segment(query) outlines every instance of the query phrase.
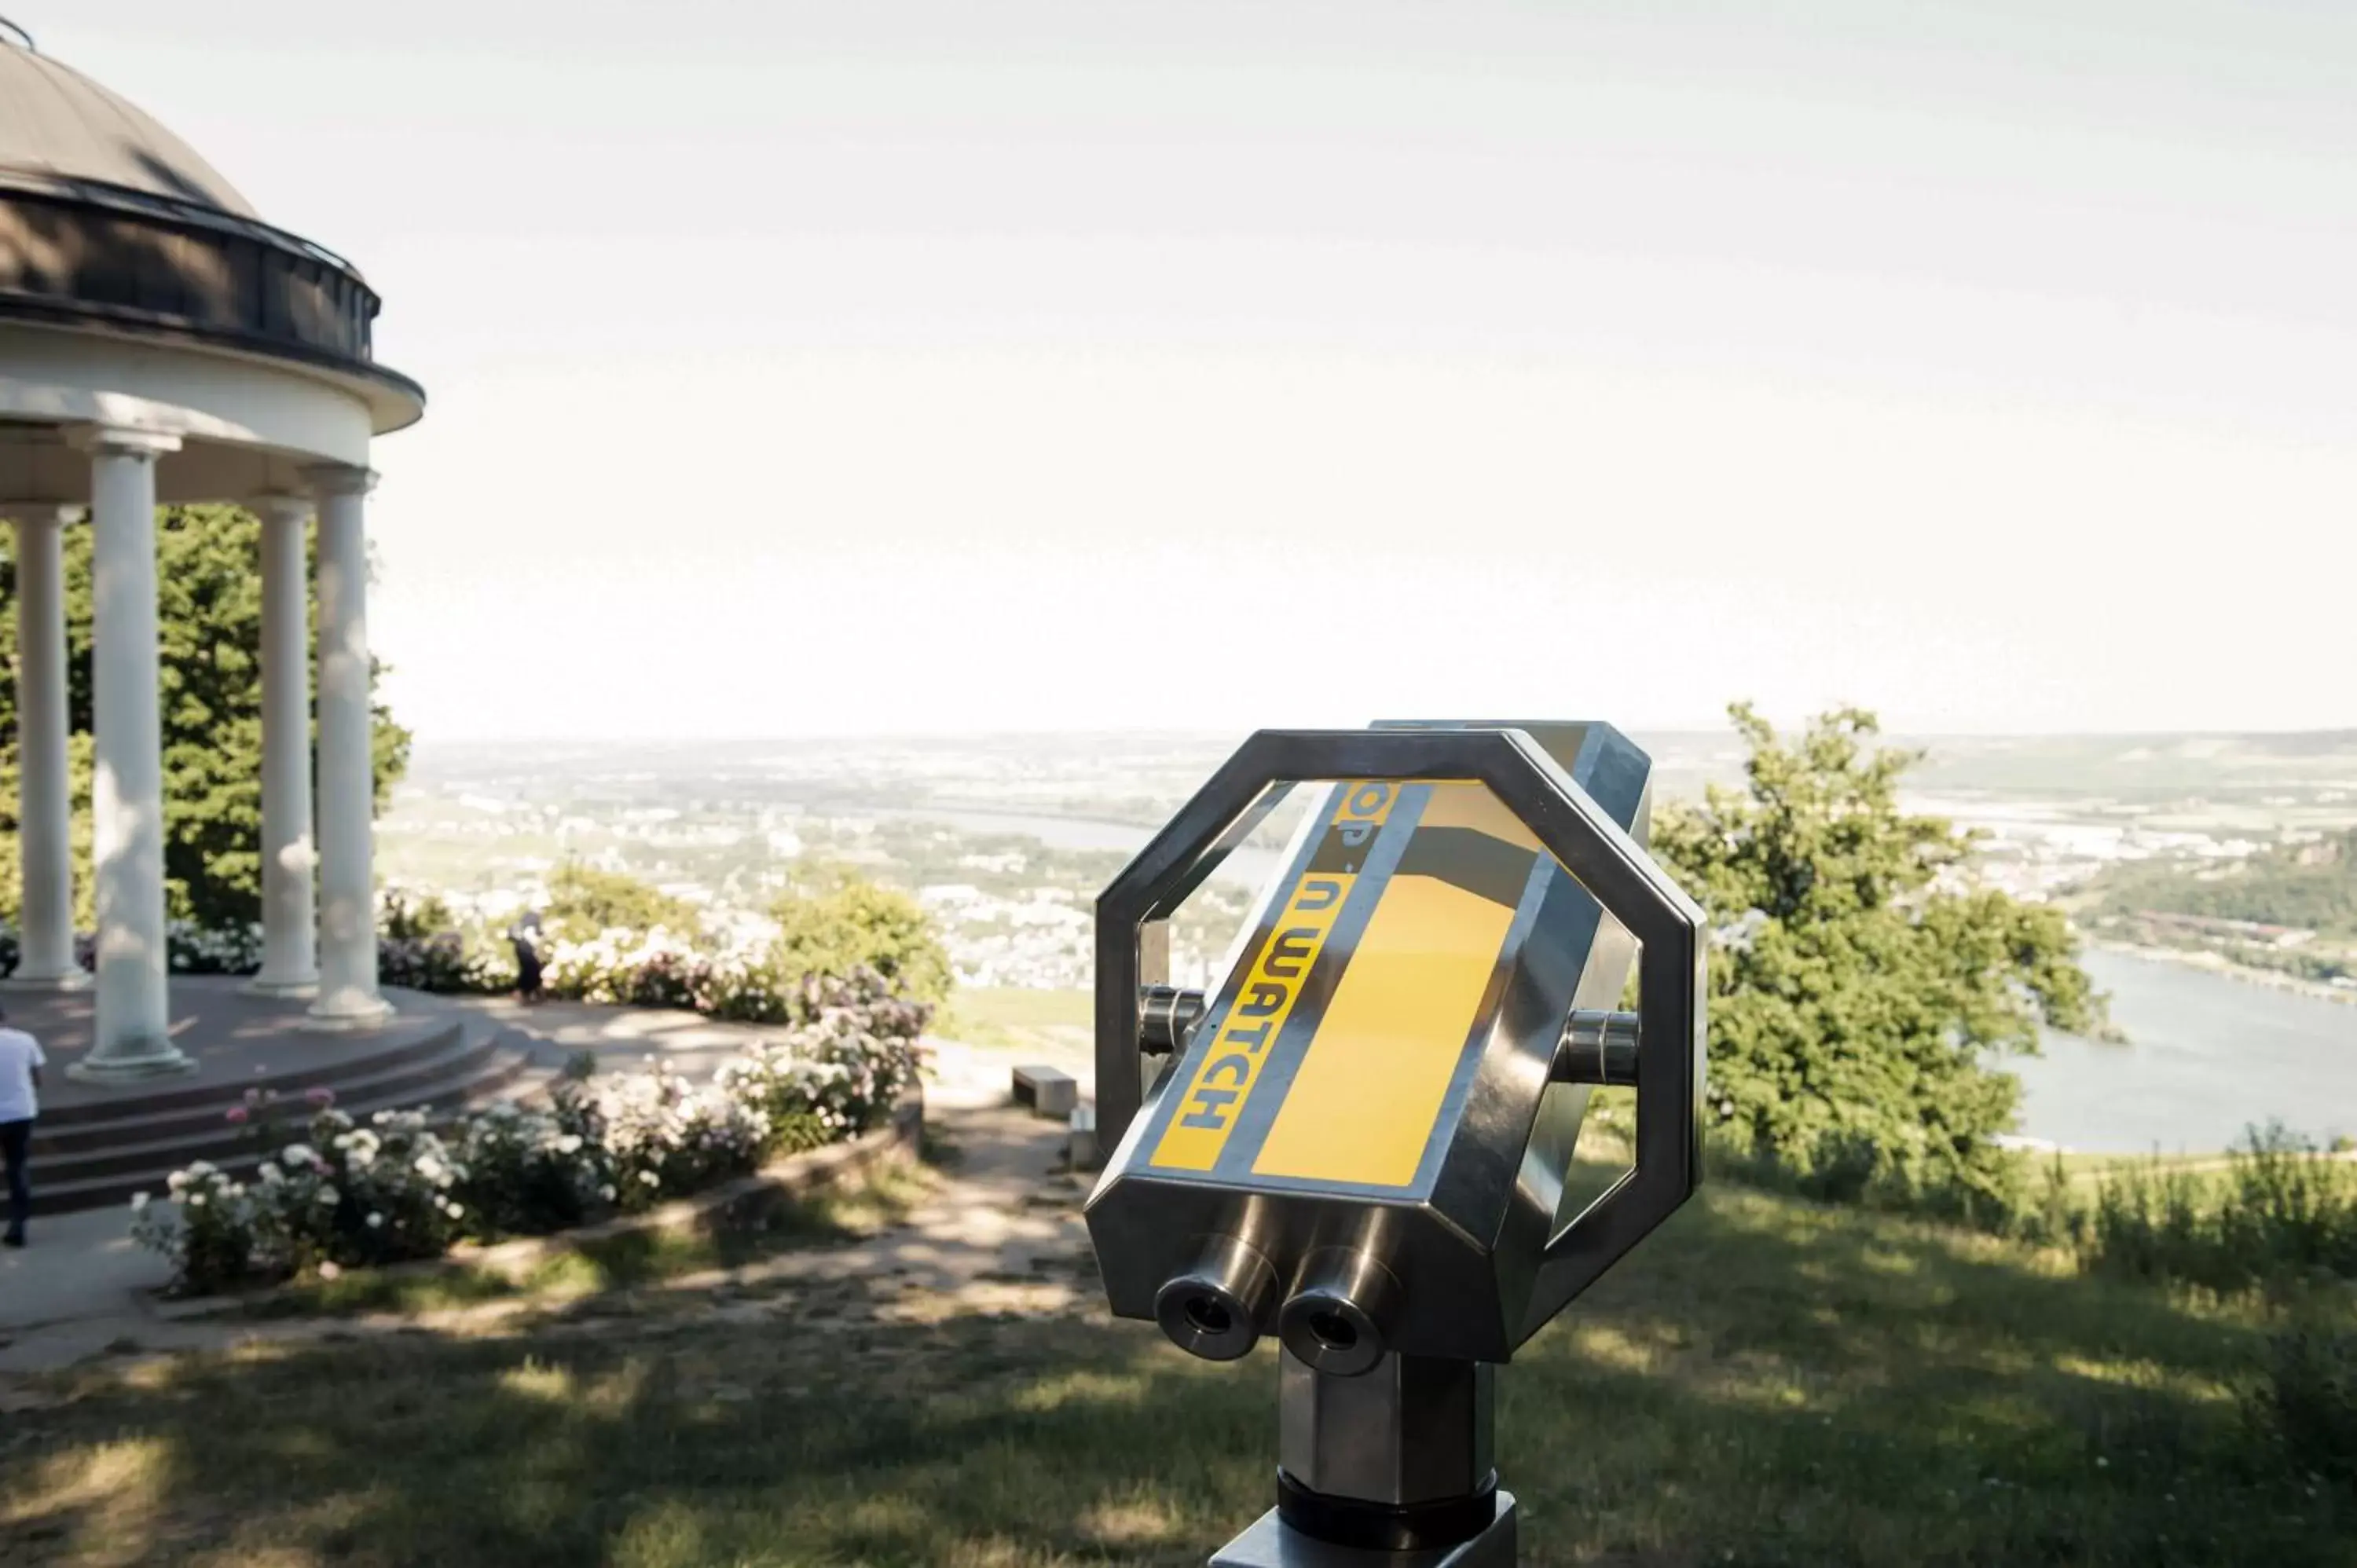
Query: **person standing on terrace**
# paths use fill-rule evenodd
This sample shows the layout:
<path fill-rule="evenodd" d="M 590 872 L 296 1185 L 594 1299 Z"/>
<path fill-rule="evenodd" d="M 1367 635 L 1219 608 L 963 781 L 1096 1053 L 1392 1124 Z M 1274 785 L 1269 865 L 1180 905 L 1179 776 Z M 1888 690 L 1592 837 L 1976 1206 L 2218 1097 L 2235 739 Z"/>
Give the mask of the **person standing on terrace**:
<path fill-rule="evenodd" d="M 540 1001 L 543 979 L 543 962 L 538 950 L 540 918 L 536 909 L 525 913 L 511 929 L 509 935 L 517 962 L 519 974 L 517 992 L 518 999 L 528 1005 Z"/>
<path fill-rule="evenodd" d="M 20 1029 L 5 1026 L 5 1010 L 0 1010 L 0 1158 L 6 1160 L 10 1220 L 0 1243 L 16 1249 L 26 1245 L 30 1208 L 29 1148 L 31 1133 L 38 1113 L 38 1090 L 40 1070 L 47 1059 L 34 1036 Z"/>

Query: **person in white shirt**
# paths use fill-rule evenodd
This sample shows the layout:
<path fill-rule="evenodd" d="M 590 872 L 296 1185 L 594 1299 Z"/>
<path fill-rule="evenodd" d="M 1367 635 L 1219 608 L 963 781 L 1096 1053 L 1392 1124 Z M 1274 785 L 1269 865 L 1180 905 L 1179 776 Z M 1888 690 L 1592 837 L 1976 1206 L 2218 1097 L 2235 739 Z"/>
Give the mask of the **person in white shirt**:
<path fill-rule="evenodd" d="M 47 1060 L 38 1042 L 25 1031 L 5 1026 L 5 1010 L 0 1010 L 0 1155 L 6 1162 L 10 1222 L 0 1242 L 17 1249 L 26 1245 L 26 1230 L 30 1210 L 29 1156 L 30 1134 L 38 1113 L 38 1090 L 40 1069 Z"/>

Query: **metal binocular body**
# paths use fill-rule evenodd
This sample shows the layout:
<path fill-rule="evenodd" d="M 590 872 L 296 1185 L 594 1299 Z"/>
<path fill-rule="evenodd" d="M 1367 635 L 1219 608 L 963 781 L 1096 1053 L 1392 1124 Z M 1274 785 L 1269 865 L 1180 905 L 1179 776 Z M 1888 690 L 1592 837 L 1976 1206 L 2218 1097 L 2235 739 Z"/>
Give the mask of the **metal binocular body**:
<path fill-rule="evenodd" d="M 1383 725 L 1365 731 L 1262 731 L 1245 743 L 1100 896 L 1097 911 L 1097 1123 L 1110 1157 L 1086 1212 L 1112 1310 L 1157 1322 L 1180 1348 L 1213 1360 L 1242 1358 L 1265 1335 L 1282 1341 L 1277 1507 L 1213 1559 L 1214 1566 L 1510 1563 L 1514 1552 L 1513 1505 L 1491 1464 L 1492 1369 L 1685 1199 L 1698 1181 L 1705 1043 L 1702 915 L 1646 854 L 1652 761 L 1608 725 L 1464 723 Z M 1321 785 L 1277 875 L 1263 889 L 1215 991 L 1180 991 L 1149 972 L 1144 941 L 1297 785 Z M 1576 1203 L 1566 1181 L 1592 1090 L 1604 1084 L 1635 1089 L 1635 1162 L 1600 1197 Z M 1640 984 L 1635 1012 L 1619 1010 L 1633 964 Z"/>

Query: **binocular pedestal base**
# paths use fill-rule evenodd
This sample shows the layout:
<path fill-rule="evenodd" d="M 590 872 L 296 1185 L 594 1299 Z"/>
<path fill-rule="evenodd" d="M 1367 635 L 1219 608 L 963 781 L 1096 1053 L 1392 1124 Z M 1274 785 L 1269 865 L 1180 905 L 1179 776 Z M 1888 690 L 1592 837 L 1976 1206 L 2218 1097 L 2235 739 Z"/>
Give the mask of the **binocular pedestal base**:
<path fill-rule="evenodd" d="M 1514 1568 L 1516 1558 L 1515 1504 L 1512 1493 L 1499 1489 L 1495 1519 L 1477 1537 L 1445 1548 L 1396 1552 L 1342 1546 L 1308 1537 L 1283 1522 L 1275 1508 L 1213 1555 L 1208 1568 Z"/>

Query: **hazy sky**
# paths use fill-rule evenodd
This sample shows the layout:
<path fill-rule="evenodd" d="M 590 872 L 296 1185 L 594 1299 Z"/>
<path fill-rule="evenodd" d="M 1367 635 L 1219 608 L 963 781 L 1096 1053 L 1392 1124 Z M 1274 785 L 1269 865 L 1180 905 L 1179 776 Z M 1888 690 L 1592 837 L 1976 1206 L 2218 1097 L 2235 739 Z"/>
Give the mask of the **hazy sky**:
<path fill-rule="evenodd" d="M 1633 727 L 1706 723 L 1738 695 L 1786 715 L 1852 699 L 1906 731 L 2357 725 L 2357 6 L 2341 0 L 1820 0 L 1801 4 L 1032 0 L 626 5 L 0 0 L 52 53 L 128 95 L 191 141 L 273 220 L 353 257 L 386 299 L 378 351 L 429 389 L 426 422 L 379 445 L 373 628 L 400 715 L 425 736 L 788 735 L 857 731 L 1357 722 L 1375 713 L 1609 716 Z"/>

